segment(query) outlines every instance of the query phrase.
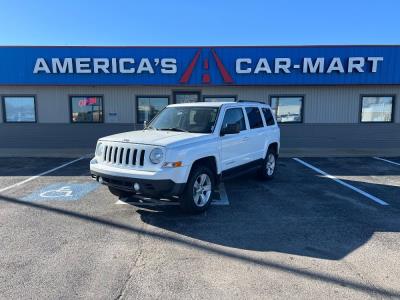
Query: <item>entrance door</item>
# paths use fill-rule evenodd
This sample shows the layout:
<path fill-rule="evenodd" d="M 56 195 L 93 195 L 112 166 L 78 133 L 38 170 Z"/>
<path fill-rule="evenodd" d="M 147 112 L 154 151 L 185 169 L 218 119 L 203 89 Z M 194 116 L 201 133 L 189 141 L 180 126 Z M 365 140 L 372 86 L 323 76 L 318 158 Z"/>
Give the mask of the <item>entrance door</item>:
<path fill-rule="evenodd" d="M 200 100 L 200 92 L 195 92 L 189 91 L 191 92 L 174 92 L 174 103 L 186 103 L 199 102 Z"/>

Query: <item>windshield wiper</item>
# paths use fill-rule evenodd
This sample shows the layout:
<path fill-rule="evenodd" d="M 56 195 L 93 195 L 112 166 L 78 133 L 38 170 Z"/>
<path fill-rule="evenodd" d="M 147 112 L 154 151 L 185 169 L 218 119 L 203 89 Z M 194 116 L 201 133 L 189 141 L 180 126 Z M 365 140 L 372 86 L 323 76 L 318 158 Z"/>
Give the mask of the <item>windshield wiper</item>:
<path fill-rule="evenodd" d="M 180 128 L 174 127 L 170 128 L 161 128 L 158 130 L 168 131 L 172 131 L 183 132 L 187 132 L 189 131 Z"/>

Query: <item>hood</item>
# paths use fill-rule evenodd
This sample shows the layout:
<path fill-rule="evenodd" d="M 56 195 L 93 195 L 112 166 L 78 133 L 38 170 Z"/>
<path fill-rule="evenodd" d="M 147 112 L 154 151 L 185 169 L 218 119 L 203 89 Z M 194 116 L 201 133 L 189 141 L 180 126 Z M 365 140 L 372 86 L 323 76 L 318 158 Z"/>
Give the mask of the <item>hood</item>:
<path fill-rule="evenodd" d="M 103 141 L 122 142 L 137 144 L 141 144 L 163 146 L 167 146 L 171 145 L 180 144 L 193 141 L 193 139 L 200 139 L 210 135 L 206 134 L 196 133 L 180 132 L 170 131 L 148 130 L 143 130 L 139 131 L 133 131 L 121 133 L 104 137 L 99 140 Z"/>

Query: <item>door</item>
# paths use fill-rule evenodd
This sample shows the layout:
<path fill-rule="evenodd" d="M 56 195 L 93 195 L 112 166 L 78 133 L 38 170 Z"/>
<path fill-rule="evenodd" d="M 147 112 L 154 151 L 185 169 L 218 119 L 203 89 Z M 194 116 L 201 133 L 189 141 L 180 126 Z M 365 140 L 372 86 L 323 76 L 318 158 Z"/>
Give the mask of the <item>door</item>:
<path fill-rule="evenodd" d="M 181 103 L 188 103 L 199 102 L 200 100 L 200 92 L 192 92 L 194 91 L 187 92 L 182 91 L 184 92 L 179 91 L 181 92 L 174 92 L 174 103 L 178 104 Z"/>
<path fill-rule="evenodd" d="M 230 108 L 225 111 L 224 118 L 222 124 L 221 129 L 225 127 L 229 124 L 239 124 L 240 132 L 236 134 L 228 134 L 220 137 L 220 154 L 222 171 L 224 171 L 244 164 L 248 149 L 245 144 L 246 142 L 247 130 L 244 115 L 243 108 Z"/>
<path fill-rule="evenodd" d="M 247 145 L 249 148 L 248 156 L 245 160 L 249 162 L 264 158 L 264 153 L 265 141 L 267 137 L 267 131 L 264 125 L 260 109 L 255 106 L 251 106 L 245 108 L 247 118 L 250 130 L 248 136 L 248 141 Z"/>

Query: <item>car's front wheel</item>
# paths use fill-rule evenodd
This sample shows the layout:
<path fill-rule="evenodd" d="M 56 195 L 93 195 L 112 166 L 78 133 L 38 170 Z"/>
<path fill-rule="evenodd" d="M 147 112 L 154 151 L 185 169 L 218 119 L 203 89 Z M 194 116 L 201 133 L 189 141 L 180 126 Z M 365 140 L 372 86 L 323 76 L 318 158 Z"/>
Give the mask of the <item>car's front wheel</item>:
<path fill-rule="evenodd" d="M 215 179 L 215 175 L 208 167 L 204 166 L 199 166 L 192 170 L 190 175 L 183 194 L 180 199 L 181 207 L 184 211 L 192 213 L 199 213 L 204 211 L 210 206 L 212 199 L 212 194 L 214 189 Z"/>

